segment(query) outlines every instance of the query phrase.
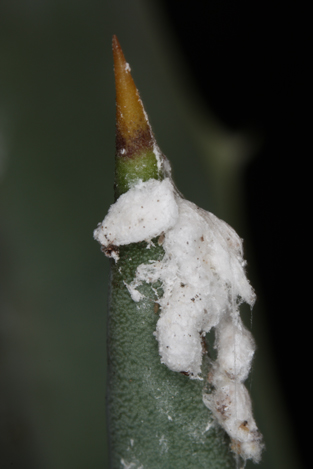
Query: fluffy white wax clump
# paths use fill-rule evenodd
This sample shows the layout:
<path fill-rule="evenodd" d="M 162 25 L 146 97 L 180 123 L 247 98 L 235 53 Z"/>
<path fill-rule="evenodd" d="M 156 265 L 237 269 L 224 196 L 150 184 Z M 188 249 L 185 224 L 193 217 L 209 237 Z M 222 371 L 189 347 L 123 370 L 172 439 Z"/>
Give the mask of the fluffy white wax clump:
<path fill-rule="evenodd" d="M 243 381 L 247 379 L 255 349 L 254 341 L 251 333 L 241 324 L 238 326 L 234 325 L 232 320 L 229 319 L 221 321 L 217 328 L 218 363 L 225 375 L 232 379 Z"/>
<path fill-rule="evenodd" d="M 212 214 L 200 209 L 194 204 L 176 196 L 177 204 L 179 208 L 179 216 L 174 226 L 166 232 L 163 245 L 165 256 L 161 261 L 139 266 L 133 284 L 138 286 L 142 281 L 154 282 L 159 279 L 162 283 L 164 294 L 159 300 L 161 312 L 156 331 L 161 359 L 171 370 L 186 372 L 196 378 L 201 373 L 202 355 L 201 337 L 219 324 L 223 317 L 230 314 L 233 319 L 233 324 L 240 324 L 240 319 L 237 306 L 237 297 L 252 305 L 255 297 L 254 293 L 245 276 L 241 241 L 233 229 Z"/>
<path fill-rule="evenodd" d="M 111 206 L 107 215 L 94 232 L 94 237 L 103 247 L 116 246 L 139 242 L 146 240 L 150 240 L 170 228 L 176 223 L 178 216 L 178 210 L 174 195 L 174 189 L 169 179 L 167 178 L 160 182 L 153 179 L 143 182 L 142 181 L 126 193 L 121 195 L 115 203 Z"/>
<path fill-rule="evenodd" d="M 213 379 L 212 383 L 215 387 L 215 391 L 211 394 L 204 394 L 203 399 L 204 404 L 210 409 L 221 426 L 223 427 L 230 437 L 232 442 L 232 449 L 243 457 L 243 459 L 251 459 L 255 462 L 259 462 L 261 458 L 261 453 L 264 446 L 262 443 L 262 437 L 258 430 L 252 414 L 252 410 L 250 397 L 246 387 L 242 383 L 223 377 L 217 372 Z"/>
<path fill-rule="evenodd" d="M 227 318 L 222 320 L 217 327 L 217 342 L 218 356 L 212 368 L 209 377 L 213 390 L 211 394 L 203 394 L 203 403 L 210 409 L 220 424 L 227 432 L 231 438 L 233 450 L 238 453 L 245 459 L 252 459 L 256 462 L 260 462 L 263 446 L 262 441 L 262 437 L 258 430 L 252 414 L 251 400 L 248 392 L 243 383 L 249 373 L 255 348 L 253 339 L 251 334 L 240 321 L 236 326 L 229 314 Z"/>
<path fill-rule="evenodd" d="M 151 239 L 162 234 L 164 253 L 163 260 L 139 265 L 132 284 L 126 285 L 134 302 L 143 299 L 137 288 L 143 282 L 153 283 L 158 280 L 162 281 L 163 296 L 158 299 L 161 310 L 155 333 L 159 346 L 161 361 L 173 371 L 187 373 L 192 378 L 200 378 L 203 352 L 202 339 L 214 326 L 216 333 L 217 358 L 210 373 L 211 394 L 203 395 L 203 401 L 232 439 L 232 449 L 244 458 L 259 461 L 262 448 L 261 437 L 252 416 L 250 397 L 243 383 L 249 373 L 255 348 L 253 337 L 242 323 L 239 313 L 239 304 L 244 301 L 253 306 L 255 299 L 255 294 L 245 275 L 242 241 L 231 227 L 210 213 L 183 199 L 176 191 L 170 178 L 166 178 L 162 181 L 151 180 L 140 183 L 121 196 L 110 209 L 108 214 L 95 231 L 94 236 L 106 250 L 111 246 L 117 246 Z"/>

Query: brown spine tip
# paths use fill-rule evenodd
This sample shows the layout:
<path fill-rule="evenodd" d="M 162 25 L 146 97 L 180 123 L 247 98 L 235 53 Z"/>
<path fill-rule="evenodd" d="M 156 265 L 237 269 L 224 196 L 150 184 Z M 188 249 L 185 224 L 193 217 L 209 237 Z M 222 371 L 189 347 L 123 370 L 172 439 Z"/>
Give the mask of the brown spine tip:
<path fill-rule="evenodd" d="M 117 156 L 126 157 L 133 157 L 146 151 L 153 148 L 154 141 L 151 129 L 138 92 L 130 72 L 130 67 L 125 58 L 117 37 L 114 34 L 112 43 L 114 63 L 116 94 L 116 148 Z"/>

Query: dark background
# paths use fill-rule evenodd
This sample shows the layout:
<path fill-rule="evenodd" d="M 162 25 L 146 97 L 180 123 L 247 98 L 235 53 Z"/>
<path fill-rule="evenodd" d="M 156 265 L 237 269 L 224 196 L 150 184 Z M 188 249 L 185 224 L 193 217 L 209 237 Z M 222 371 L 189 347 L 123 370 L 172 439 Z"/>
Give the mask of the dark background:
<path fill-rule="evenodd" d="M 22 469 L 105 468 L 107 463 L 105 416 L 105 339 L 108 266 L 91 234 L 113 201 L 114 141 L 114 85 L 111 46 L 112 34 L 117 34 L 146 107 L 160 147 L 172 162 L 175 181 L 185 197 L 229 222 L 244 239 L 249 274 L 258 296 L 251 324 L 258 346 L 250 387 L 256 418 L 268 447 L 259 468 L 308 468 L 310 430 L 307 425 L 310 402 L 309 322 L 308 223 L 304 215 L 308 146 L 308 69 L 306 13 L 300 6 L 218 1 L 187 3 L 170 1 L 122 1 L 0 0 L 0 416 L 0 466 Z M 250 324 L 250 311 L 244 311 L 245 320 Z"/>
<path fill-rule="evenodd" d="M 285 404 L 289 411 L 303 463 L 309 468 L 310 434 L 306 411 L 301 410 L 306 401 L 303 389 L 309 357 L 310 326 L 304 322 L 308 319 L 307 295 L 302 293 L 309 287 L 308 258 L 305 246 L 308 240 L 307 223 L 302 217 L 307 200 L 304 194 L 310 149 L 308 124 L 309 114 L 310 79 L 308 55 L 309 29 L 306 23 L 307 10 L 300 4 L 292 2 L 282 5 L 278 2 L 237 2 L 213 0 L 206 2 L 195 2 L 195 8 L 177 8 L 176 1 L 163 1 L 164 5 L 203 100 L 228 129 L 235 130 L 246 129 L 257 134 L 260 139 L 260 146 L 253 158 L 244 169 L 245 210 L 258 273 L 259 286 L 265 306 L 263 314 L 267 315 L 267 329 L 272 350 L 273 365 L 284 394 Z M 303 372 L 302 384 L 297 380 Z"/>

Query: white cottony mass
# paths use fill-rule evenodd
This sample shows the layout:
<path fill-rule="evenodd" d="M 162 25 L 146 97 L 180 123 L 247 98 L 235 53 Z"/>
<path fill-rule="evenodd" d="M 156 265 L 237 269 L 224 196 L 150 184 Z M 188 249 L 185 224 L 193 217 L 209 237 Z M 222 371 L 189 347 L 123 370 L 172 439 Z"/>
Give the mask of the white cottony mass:
<path fill-rule="evenodd" d="M 250 397 L 243 383 L 249 373 L 255 348 L 253 337 L 242 323 L 239 313 L 239 303 L 246 302 L 252 307 L 255 300 L 255 294 L 245 275 L 242 242 L 234 230 L 226 223 L 181 197 L 177 192 L 170 178 L 159 181 L 152 179 L 146 182 L 139 182 L 113 204 L 104 220 L 94 232 L 94 236 L 109 253 L 110 247 L 145 241 L 149 242 L 157 236 L 162 235 L 164 254 L 162 260 L 140 265 L 131 284 L 126 286 L 134 301 L 141 301 L 142 295 L 135 289 L 144 282 L 152 283 L 161 281 L 164 294 L 158 301 L 160 308 L 160 316 L 154 333 L 158 341 L 161 360 L 172 371 L 187 373 L 193 379 L 200 378 L 203 353 L 202 338 L 214 327 L 216 332 L 217 359 L 213 363 L 209 378 L 213 393 L 203 395 L 203 401 L 231 438 L 233 450 L 244 458 L 259 462 L 263 445 L 252 414 Z M 118 263 L 118 254 L 114 251 L 114 258 Z"/>

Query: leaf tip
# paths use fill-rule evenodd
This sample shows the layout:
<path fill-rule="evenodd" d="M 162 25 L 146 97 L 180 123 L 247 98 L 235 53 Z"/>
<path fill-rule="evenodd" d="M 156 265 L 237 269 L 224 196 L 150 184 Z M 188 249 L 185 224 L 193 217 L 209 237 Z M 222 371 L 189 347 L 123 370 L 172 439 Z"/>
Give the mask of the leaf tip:
<path fill-rule="evenodd" d="M 138 91 L 132 77 L 130 67 L 126 60 L 118 39 L 114 34 L 112 41 L 116 94 L 116 152 L 118 157 L 135 157 L 144 151 L 153 147 L 153 135 Z"/>

